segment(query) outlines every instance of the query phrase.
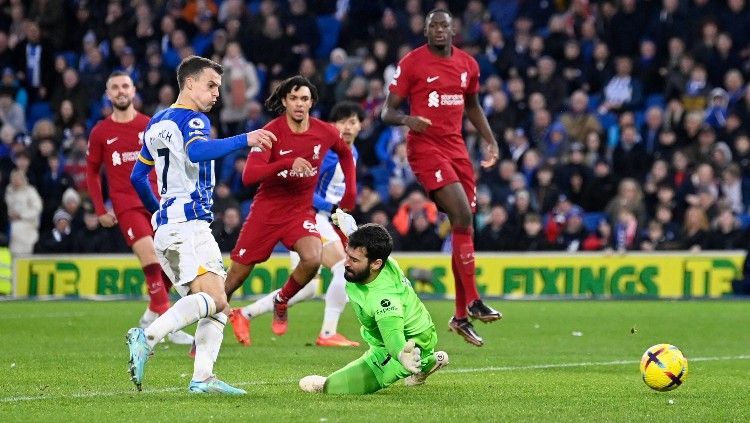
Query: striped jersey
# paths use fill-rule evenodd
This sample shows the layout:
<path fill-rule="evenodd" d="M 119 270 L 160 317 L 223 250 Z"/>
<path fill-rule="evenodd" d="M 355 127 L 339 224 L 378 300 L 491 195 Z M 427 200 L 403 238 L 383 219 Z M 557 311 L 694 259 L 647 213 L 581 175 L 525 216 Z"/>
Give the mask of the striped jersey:
<path fill-rule="evenodd" d="M 192 142 L 198 140 L 208 140 L 210 133 L 210 122 L 205 114 L 179 105 L 174 105 L 153 116 L 146 128 L 144 136 L 144 146 L 138 159 L 149 165 L 155 166 L 158 190 L 161 197 L 159 208 L 152 219 L 157 227 L 164 224 L 200 220 L 213 221 L 213 216 L 211 209 L 213 202 L 212 197 L 215 180 L 213 159 L 193 163 L 188 157 L 187 146 Z"/>
<path fill-rule="evenodd" d="M 344 174 L 339 163 L 338 155 L 334 150 L 329 150 L 324 159 L 321 165 L 318 183 L 315 187 L 313 205 L 318 212 L 329 213 L 332 205 L 339 204 L 344 195 L 346 187 Z M 358 150 L 352 145 L 352 153 L 356 164 L 358 158 Z"/>

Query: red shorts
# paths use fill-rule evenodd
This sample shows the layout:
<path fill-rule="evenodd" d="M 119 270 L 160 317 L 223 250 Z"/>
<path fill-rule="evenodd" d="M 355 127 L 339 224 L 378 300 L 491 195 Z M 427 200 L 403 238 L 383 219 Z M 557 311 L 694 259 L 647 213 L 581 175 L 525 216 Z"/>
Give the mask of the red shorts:
<path fill-rule="evenodd" d="M 471 208 L 472 212 L 476 212 L 476 190 L 474 168 L 472 162 L 466 157 L 450 158 L 438 155 L 425 156 L 423 155 L 418 158 L 409 157 L 409 163 L 418 181 L 430 195 L 435 191 L 443 187 L 452 183 L 459 182 L 462 186 L 465 192 Z"/>
<path fill-rule="evenodd" d="M 230 254 L 232 261 L 245 265 L 252 265 L 266 261 L 270 256 L 277 242 L 281 241 L 285 247 L 291 250 L 298 240 L 305 237 L 312 236 L 320 238 L 320 235 L 315 224 L 316 220 L 315 214 L 312 210 L 308 213 L 304 213 L 289 217 L 287 221 L 272 224 L 261 214 L 254 216 L 252 212 L 247 218 L 243 225 L 236 245 Z"/>
<path fill-rule="evenodd" d="M 154 233 L 151 223 L 151 214 L 144 208 L 126 210 L 116 215 L 118 221 L 118 225 L 128 246 L 131 247 L 135 242 L 144 237 L 148 236 L 153 237 Z"/>

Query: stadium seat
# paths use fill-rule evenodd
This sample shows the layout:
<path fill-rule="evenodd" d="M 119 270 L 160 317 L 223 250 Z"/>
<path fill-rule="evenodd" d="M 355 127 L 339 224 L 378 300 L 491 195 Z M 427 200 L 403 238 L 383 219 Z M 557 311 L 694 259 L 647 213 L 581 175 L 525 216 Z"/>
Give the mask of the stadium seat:
<path fill-rule="evenodd" d="M 740 224 L 742 230 L 747 230 L 750 226 L 750 215 L 746 214 L 740 214 L 738 217 Z"/>
<path fill-rule="evenodd" d="M 587 231 L 591 232 L 595 232 L 601 219 L 606 219 L 607 217 L 606 213 L 602 212 L 586 212 L 583 217 L 583 223 L 587 230 Z"/>
<path fill-rule="evenodd" d="M 658 94 L 651 94 L 646 98 L 644 111 L 653 106 L 657 106 L 663 109 L 665 108 L 666 104 L 664 95 Z"/>
<path fill-rule="evenodd" d="M 41 101 L 30 104 L 27 115 L 27 127 L 30 133 L 36 121 L 45 118 L 52 118 L 53 114 L 50 106 L 48 102 Z"/>
<path fill-rule="evenodd" d="M 332 15 L 324 15 L 317 17 L 317 23 L 321 36 L 319 45 L 315 52 L 316 59 L 326 59 L 337 43 L 342 24 Z"/>

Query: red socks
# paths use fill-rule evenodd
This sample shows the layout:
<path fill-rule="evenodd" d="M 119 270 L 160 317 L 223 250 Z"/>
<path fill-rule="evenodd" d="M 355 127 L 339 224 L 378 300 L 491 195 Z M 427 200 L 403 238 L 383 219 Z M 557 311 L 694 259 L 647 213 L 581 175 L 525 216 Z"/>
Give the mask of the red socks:
<path fill-rule="evenodd" d="M 143 270 L 148 289 L 150 299 L 149 308 L 152 311 L 160 315 L 166 312 L 170 307 L 168 291 L 164 281 L 169 279 L 162 279 L 162 270 L 160 264 L 156 263 L 153 263 L 143 267 Z M 171 282 L 168 282 L 170 286 L 171 288 Z"/>
<path fill-rule="evenodd" d="M 475 278 L 475 267 L 473 237 L 473 228 L 469 227 L 453 227 L 452 232 L 452 264 L 456 288 L 456 308 L 462 306 L 462 313 L 465 317 L 466 312 L 465 309 L 467 304 L 471 304 L 475 300 L 479 299 L 479 294 L 476 287 Z M 463 301 L 459 301 L 459 294 L 463 294 Z M 458 311 L 456 317 L 460 318 Z M 462 289 L 458 289 L 460 284 Z"/>
<path fill-rule="evenodd" d="M 277 295 L 278 302 L 285 303 L 304 287 L 304 285 L 299 284 L 291 274 L 289 278 Z"/>

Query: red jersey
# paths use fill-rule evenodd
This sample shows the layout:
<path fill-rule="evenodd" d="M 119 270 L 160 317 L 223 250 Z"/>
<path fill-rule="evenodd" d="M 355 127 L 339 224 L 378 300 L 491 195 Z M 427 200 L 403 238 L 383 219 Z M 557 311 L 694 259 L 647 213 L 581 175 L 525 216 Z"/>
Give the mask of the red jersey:
<path fill-rule="evenodd" d="M 123 123 L 114 122 L 110 116 L 97 123 L 90 133 L 87 159 L 87 178 L 88 189 L 97 215 L 106 214 L 101 187 L 100 169 L 103 163 L 105 165 L 110 197 L 116 214 L 132 209 L 143 208 L 143 204 L 131 183 L 130 176 L 142 146 L 143 133 L 150 119 L 145 114 L 137 113 L 135 118 L 129 122 Z M 155 175 L 152 169 L 150 178 L 156 193 Z"/>
<path fill-rule="evenodd" d="M 431 120 L 432 124 L 422 133 L 409 132 L 407 139 L 409 150 L 424 155 L 433 153 L 465 155 L 465 145 L 461 135 L 464 109 L 464 96 L 477 93 L 479 89 L 479 68 L 475 59 L 467 53 L 454 46 L 450 57 L 443 58 L 431 52 L 426 44 L 409 53 L 400 61 L 393 80 L 389 86 L 390 92 L 408 99 L 412 116 L 421 116 Z"/>
<path fill-rule="evenodd" d="M 356 195 L 356 180 L 354 160 L 351 150 L 333 125 L 311 117 L 308 130 L 303 133 L 295 133 L 290 129 L 286 120 L 286 116 L 282 115 L 269 123 L 263 128 L 275 134 L 277 139 L 269 150 L 261 151 L 254 149 L 249 153 L 247 163 L 243 173 L 243 182 L 247 185 L 261 182 L 253 201 L 251 210 L 251 214 L 262 214 L 268 222 L 281 222 L 296 213 L 311 212 L 313 205 L 313 193 L 318 180 L 321 164 L 329 148 L 337 153 L 345 176 L 346 191 L 340 204 L 342 208 L 353 208 Z M 293 160 L 298 157 L 306 159 L 311 165 L 313 170 L 311 175 L 300 175 L 292 170 Z"/>

